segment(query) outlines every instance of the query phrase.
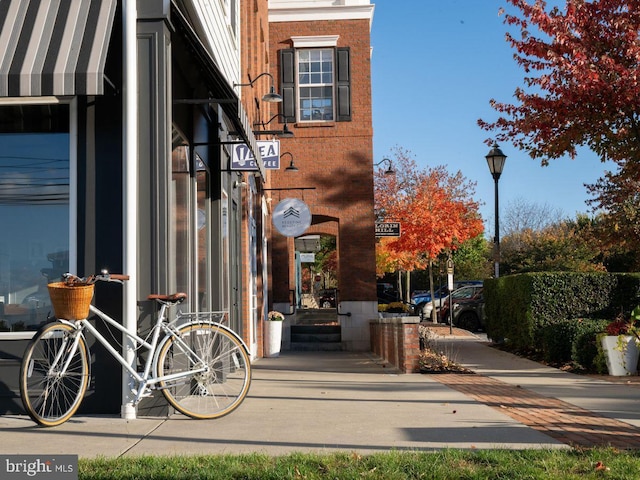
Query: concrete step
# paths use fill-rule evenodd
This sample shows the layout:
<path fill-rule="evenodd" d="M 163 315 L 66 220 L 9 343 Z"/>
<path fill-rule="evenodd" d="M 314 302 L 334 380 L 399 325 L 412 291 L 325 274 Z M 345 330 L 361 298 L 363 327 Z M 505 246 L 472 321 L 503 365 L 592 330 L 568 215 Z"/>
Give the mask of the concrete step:
<path fill-rule="evenodd" d="M 310 343 L 316 342 L 321 343 L 330 343 L 334 342 L 341 343 L 341 333 L 333 334 L 307 334 L 293 333 L 292 331 L 291 338 L 291 342 Z"/>
<path fill-rule="evenodd" d="M 342 344 L 335 342 L 330 343 L 316 342 L 291 342 L 290 347 L 290 351 L 342 351 Z"/>
<path fill-rule="evenodd" d="M 292 334 L 336 334 L 340 335 L 341 331 L 341 326 L 332 324 L 329 325 L 316 324 L 312 325 L 292 325 L 291 330 Z"/>
<path fill-rule="evenodd" d="M 337 309 L 297 309 L 295 319 L 296 324 L 317 324 L 338 323 Z"/>
<path fill-rule="evenodd" d="M 342 351 L 341 336 L 341 326 L 334 324 L 315 324 L 311 325 L 291 325 L 291 350 L 298 351 Z"/>

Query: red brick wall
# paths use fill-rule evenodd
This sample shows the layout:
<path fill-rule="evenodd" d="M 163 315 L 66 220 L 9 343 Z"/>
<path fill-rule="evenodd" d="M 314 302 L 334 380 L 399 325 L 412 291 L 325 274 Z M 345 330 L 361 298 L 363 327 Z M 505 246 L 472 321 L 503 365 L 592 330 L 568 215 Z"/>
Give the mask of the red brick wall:
<path fill-rule="evenodd" d="M 241 83 L 247 83 L 249 76 L 254 80 L 259 74 L 269 71 L 268 42 L 269 38 L 268 17 L 268 0 L 241 0 L 240 6 L 241 30 Z M 249 280 L 252 274 L 249 255 L 250 235 L 246 190 L 242 188 L 242 231 L 241 248 L 242 278 L 241 283 L 243 291 L 240 297 L 242 300 L 243 338 L 247 344 L 251 344 L 249 333 L 251 329 L 252 313 L 249 308 L 249 300 L 253 294 L 249 289 Z M 263 102 L 258 101 L 264 94 L 268 92 L 271 85 L 269 78 L 265 76 L 258 80 L 253 87 L 242 87 L 242 93 L 241 100 L 250 120 L 259 117 Z M 261 200 L 257 195 L 254 199 L 253 212 L 258 215 L 257 222 L 258 233 L 262 227 L 262 219 L 259 214 L 262 210 Z M 258 296 L 257 301 L 259 311 L 262 311 L 263 300 L 262 295 L 263 290 L 262 281 L 268 281 L 259 275 L 256 279 Z M 263 356 L 262 348 L 263 342 L 262 322 L 259 321 L 257 334 L 258 356 Z M 257 243 L 258 251 L 258 272 L 263 272 L 261 263 L 262 255 L 260 251 L 262 244 L 259 238 Z"/>
<path fill-rule="evenodd" d="M 273 208 L 282 198 L 293 197 L 302 199 L 309 207 L 313 216 L 313 223 L 309 233 L 337 234 L 340 300 L 345 301 L 376 301 L 375 250 L 375 237 L 373 207 L 373 160 L 369 20 L 345 20 L 340 21 L 291 22 L 270 23 L 270 43 L 271 74 L 279 82 L 279 50 L 292 47 L 291 36 L 339 35 L 337 47 L 350 47 L 352 121 L 344 122 L 289 124 L 296 137 L 290 139 L 281 139 L 281 152 L 290 151 L 299 172 L 274 171 L 271 175 L 271 188 L 314 187 L 315 190 L 272 192 Z M 273 301 L 286 302 L 295 282 L 288 263 L 292 257 L 281 248 L 285 244 L 274 229 L 272 257 L 273 265 L 272 275 Z M 279 112 L 277 107 L 273 106 L 267 119 Z M 282 127 L 281 123 L 274 121 L 270 126 Z"/>
<path fill-rule="evenodd" d="M 419 357 L 420 353 L 419 334 L 418 322 L 407 323 L 401 318 L 397 319 L 382 319 L 378 321 L 371 321 L 370 326 L 371 351 L 400 370 L 402 373 L 415 373 L 419 372 Z"/>
<path fill-rule="evenodd" d="M 248 83 L 250 77 L 255 80 L 261 73 L 270 71 L 268 48 L 269 36 L 268 11 L 268 0 L 241 0 L 240 8 L 241 28 L 241 70 L 240 83 Z M 254 87 L 248 86 L 242 87 L 242 102 L 251 122 L 257 121 L 261 114 L 261 109 L 269 113 L 268 104 L 260 101 L 263 95 L 269 91 L 271 84 L 268 76 L 264 76 L 255 82 Z"/>

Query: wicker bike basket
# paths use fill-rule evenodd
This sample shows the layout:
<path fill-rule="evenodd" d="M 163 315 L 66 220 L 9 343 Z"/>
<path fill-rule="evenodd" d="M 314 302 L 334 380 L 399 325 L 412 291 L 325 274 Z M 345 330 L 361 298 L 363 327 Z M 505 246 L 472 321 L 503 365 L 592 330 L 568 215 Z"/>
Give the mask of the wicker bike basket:
<path fill-rule="evenodd" d="M 81 320 L 89 317 L 89 307 L 93 297 L 94 285 L 69 285 L 64 282 L 56 282 L 48 284 L 49 294 L 53 307 L 56 318 L 70 320 Z"/>

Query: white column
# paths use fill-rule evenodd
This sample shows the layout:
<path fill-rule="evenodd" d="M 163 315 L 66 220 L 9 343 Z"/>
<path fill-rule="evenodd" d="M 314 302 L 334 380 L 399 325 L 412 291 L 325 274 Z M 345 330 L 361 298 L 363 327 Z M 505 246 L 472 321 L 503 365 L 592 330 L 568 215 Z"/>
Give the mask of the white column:
<path fill-rule="evenodd" d="M 123 7 L 123 73 L 124 77 L 123 98 L 123 184 L 124 197 L 123 202 L 123 273 L 130 276 L 130 280 L 124 283 L 123 314 L 124 327 L 130 332 L 135 333 L 137 329 L 137 224 L 136 220 L 138 211 L 137 200 L 137 115 L 137 36 L 136 31 L 137 17 L 136 0 L 124 0 Z M 131 389 L 133 380 L 128 372 L 123 368 L 121 417 L 127 419 L 136 419 L 136 411 L 131 393 Z M 129 365 L 134 366 L 136 361 L 134 343 L 127 337 L 123 337 L 123 355 Z"/>

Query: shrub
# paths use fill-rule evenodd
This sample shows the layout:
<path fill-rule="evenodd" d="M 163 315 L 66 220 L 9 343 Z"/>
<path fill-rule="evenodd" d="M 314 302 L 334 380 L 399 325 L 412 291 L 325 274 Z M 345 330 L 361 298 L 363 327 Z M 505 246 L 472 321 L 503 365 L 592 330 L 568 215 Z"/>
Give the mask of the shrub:
<path fill-rule="evenodd" d="M 609 323 L 609 320 L 599 319 L 581 319 L 577 321 L 577 328 L 572 347 L 572 360 L 581 367 L 590 372 L 596 372 L 601 373 L 601 367 L 598 366 L 598 362 L 605 359 L 598 360 L 599 350 L 603 356 L 600 342 L 598 337 L 606 328 Z M 606 369 L 606 360 L 603 367 Z"/>
<path fill-rule="evenodd" d="M 594 359 L 593 364 L 593 368 L 596 373 L 603 374 L 607 374 L 608 372 L 606 353 L 602 346 L 602 338 L 608 334 L 605 333 L 607 332 L 596 334 L 596 343 L 597 353 Z"/>
<path fill-rule="evenodd" d="M 485 280 L 485 310 L 487 317 L 487 335 L 495 341 L 503 340 L 516 349 L 525 350 L 533 348 L 540 350 L 544 343 L 545 327 L 572 318 L 614 318 L 617 313 L 623 311 L 626 316 L 640 301 L 640 274 L 579 273 L 568 272 L 540 272 L 514 275 Z"/>
<path fill-rule="evenodd" d="M 401 302 L 393 302 L 388 305 L 388 307 L 387 312 L 392 313 L 404 313 L 408 312 L 408 306 Z"/>
<path fill-rule="evenodd" d="M 542 341 L 541 345 L 544 360 L 549 363 L 559 364 L 569 362 L 572 357 L 572 348 L 577 330 L 577 320 L 573 319 L 569 320 L 564 320 L 557 323 L 545 325 L 541 330 L 540 336 Z"/>

